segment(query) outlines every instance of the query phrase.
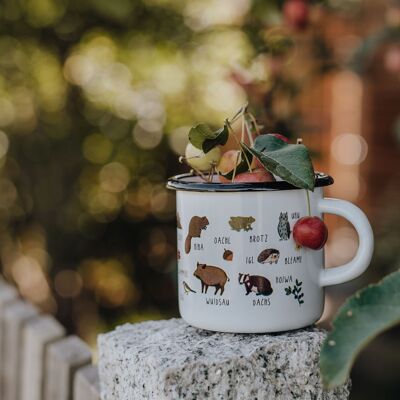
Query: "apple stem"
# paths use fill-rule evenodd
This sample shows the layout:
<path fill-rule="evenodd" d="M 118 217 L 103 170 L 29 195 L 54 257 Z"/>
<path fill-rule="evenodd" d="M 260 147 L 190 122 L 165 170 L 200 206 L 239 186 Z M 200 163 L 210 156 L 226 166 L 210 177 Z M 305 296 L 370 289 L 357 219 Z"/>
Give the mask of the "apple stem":
<path fill-rule="evenodd" d="M 245 118 L 243 113 L 242 115 L 242 119 L 241 123 L 242 121 L 241 137 L 241 142 L 244 142 L 245 128 Z"/>
<path fill-rule="evenodd" d="M 246 154 L 243 150 L 243 148 L 242 144 L 236 137 L 234 133 L 231 125 L 229 121 L 227 120 L 225 121 L 226 125 L 227 123 L 228 129 L 232 134 L 232 136 L 240 148 L 241 148 L 245 158 L 250 172 L 252 172 L 251 164 L 250 163 Z M 236 172 L 236 166 L 235 168 L 235 174 Z M 233 180 L 235 178 L 232 178 L 232 182 Z M 239 156 L 240 152 L 238 155 Z M 237 160 L 238 162 L 238 157 Z M 237 163 L 236 164 L 237 166 Z"/>
<path fill-rule="evenodd" d="M 244 151 L 242 143 L 240 143 L 240 145 L 241 149 L 246 161 L 250 172 L 252 173 L 253 171 L 252 172 L 251 164 L 247 156 L 245 151 Z"/>
<path fill-rule="evenodd" d="M 251 134 L 251 130 L 249 126 L 247 121 L 245 121 L 246 129 L 249 140 L 251 147 L 255 146 L 254 145 L 254 142 Z"/>
<path fill-rule="evenodd" d="M 241 107 L 231 119 L 230 122 L 227 118 L 227 122 L 231 124 L 233 124 L 246 110 L 248 106 L 248 103 L 247 103 Z"/>
<path fill-rule="evenodd" d="M 250 113 L 248 113 L 248 115 L 252 121 L 253 124 L 255 128 L 257 135 L 258 136 L 260 135 L 260 131 L 259 131 L 257 122 L 254 116 Z"/>
<path fill-rule="evenodd" d="M 215 165 L 213 163 L 212 166 L 208 176 L 208 177 L 207 181 L 212 183 L 213 181 L 214 173 L 215 169 Z"/>
<path fill-rule="evenodd" d="M 233 172 L 232 178 L 231 181 L 233 182 L 235 178 L 237 166 L 238 165 L 240 153 L 238 153 L 237 156 L 235 166 Z"/>
<path fill-rule="evenodd" d="M 197 176 L 198 174 L 201 178 L 202 179 L 205 181 L 207 181 L 208 180 L 206 176 L 200 171 L 192 167 L 191 171 L 189 172 L 192 174 L 193 174 L 193 170 L 196 174 Z"/>
<path fill-rule="evenodd" d="M 311 218 L 311 212 L 310 201 L 309 192 L 306 188 L 307 202 L 308 210 L 308 214 Z"/>

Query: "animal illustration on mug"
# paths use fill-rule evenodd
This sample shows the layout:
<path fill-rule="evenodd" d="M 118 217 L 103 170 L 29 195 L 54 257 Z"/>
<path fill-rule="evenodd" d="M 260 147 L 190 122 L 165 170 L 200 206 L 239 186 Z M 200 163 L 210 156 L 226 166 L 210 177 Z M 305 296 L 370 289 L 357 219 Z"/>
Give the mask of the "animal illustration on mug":
<path fill-rule="evenodd" d="M 251 225 L 255 222 L 255 218 L 251 216 L 247 217 L 241 216 L 237 216 L 235 217 L 230 217 L 229 224 L 230 225 L 232 230 L 238 231 L 243 230 L 247 232 L 253 229 Z"/>
<path fill-rule="evenodd" d="M 195 293 L 197 292 L 190 288 L 190 287 L 184 280 L 183 282 L 183 288 L 186 295 L 191 292 L 194 293 Z"/>
<path fill-rule="evenodd" d="M 268 296 L 272 294 L 273 290 L 270 281 L 266 278 L 262 276 L 239 273 L 239 284 L 244 285 L 246 289 L 246 295 L 252 292 L 256 293 L 256 295 L 261 295 Z"/>
<path fill-rule="evenodd" d="M 193 275 L 198 278 L 201 282 L 201 293 L 207 293 L 209 286 L 215 287 L 215 291 L 214 295 L 216 295 L 219 290 L 221 296 L 224 292 L 225 283 L 230 280 L 224 270 L 218 267 L 204 264 L 197 263 L 197 267 Z"/>
<path fill-rule="evenodd" d="M 181 221 L 180 220 L 180 216 L 178 212 L 176 215 L 177 230 L 178 229 L 182 229 Z"/>
<path fill-rule="evenodd" d="M 201 235 L 202 230 L 206 230 L 208 225 L 209 225 L 209 222 L 206 216 L 202 217 L 197 216 L 193 216 L 190 221 L 189 226 L 188 234 L 185 241 L 185 251 L 187 255 L 190 252 L 191 248 L 191 242 L 192 238 L 196 237 L 200 237 Z"/>
<path fill-rule="evenodd" d="M 227 261 L 232 261 L 233 259 L 233 252 L 231 250 L 225 249 L 224 248 L 223 259 Z"/>
<path fill-rule="evenodd" d="M 280 254 L 279 250 L 271 248 L 263 250 L 259 255 L 257 261 L 262 264 L 266 264 L 268 263 L 272 265 L 273 263 L 277 264 L 280 256 Z"/>
<path fill-rule="evenodd" d="M 280 214 L 278 226 L 277 228 L 280 239 L 281 240 L 288 240 L 290 237 L 291 232 L 290 227 L 290 225 L 288 219 L 288 213 L 286 212 L 281 212 Z"/>

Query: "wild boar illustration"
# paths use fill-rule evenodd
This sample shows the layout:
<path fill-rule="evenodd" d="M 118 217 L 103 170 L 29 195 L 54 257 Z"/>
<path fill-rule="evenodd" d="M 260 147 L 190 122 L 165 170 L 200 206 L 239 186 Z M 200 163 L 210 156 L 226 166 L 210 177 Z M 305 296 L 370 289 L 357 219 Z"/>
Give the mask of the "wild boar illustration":
<path fill-rule="evenodd" d="M 218 267 L 204 264 L 197 263 L 197 267 L 193 275 L 198 278 L 201 282 L 202 288 L 202 293 L 207 293 L 208 287 L 211 286 L 215 287 L 215 296 L 220 289 L 220 295 L 222 295 L 224 291 L 224 287 L 226 283 L 229 279 L 227 275 L 224 270 Z"/>

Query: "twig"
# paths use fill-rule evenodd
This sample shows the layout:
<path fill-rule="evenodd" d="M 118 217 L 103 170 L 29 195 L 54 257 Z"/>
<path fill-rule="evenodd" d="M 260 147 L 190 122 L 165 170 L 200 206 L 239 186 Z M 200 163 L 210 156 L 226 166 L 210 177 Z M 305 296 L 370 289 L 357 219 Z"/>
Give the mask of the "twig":
<path fill-rule="evenodd" d="M 228 128 L 231 132 L 234 139 L 238 145 L 242 150 L 242 152 L 244 155 L 246 161 L 248 165 L 250 172 L 252 172 L 252 170 L 251 165 L 245 152 L 243 149 L 243 146 L 241 142 L 239 142 L 235 135 L 231 125 L 230 126 L 230 122 L 227 120 L 225 120 L 226 125 L 227 123 Z M 235 170 L 236 172 L 236 168 L 235 166 Z"/>

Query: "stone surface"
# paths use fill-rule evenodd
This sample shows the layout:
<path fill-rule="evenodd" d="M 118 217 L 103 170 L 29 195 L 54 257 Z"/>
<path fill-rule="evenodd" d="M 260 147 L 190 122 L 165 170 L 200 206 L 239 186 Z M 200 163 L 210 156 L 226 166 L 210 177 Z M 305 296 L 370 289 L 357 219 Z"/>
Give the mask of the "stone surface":
<path fill-rule="evenodd" d="M 65 334 L 65 330 L 63 326 L 51 316 L 47 315 L 37 316 L 31 323 L 26 325 L 23 332 L 22 345 L 22 377 L 21 400 L 42 400 L 44 395 L 43 391 L 45 384 L 46 377 L 44 373 L 46 369 L 45 362 L 45 355 L 46 347 L 57 340 L 62 338 Z"/>
<path fill-rule="evenodd" d="M 201 330 L 191 327 L 178 318 L 166 321 L 153 321 L 119 327 L 115 331 L 99 336 L 99 368 L 102 400 L 171 399 L 216 399 L 231 400 L 269 399 L 274 400 L 307 399 L 347 399 L 349 395 L 349 384 L 328 392 L 324 390 L 319 376 L 318 359 L 321 344 L 326 335 L 323 330 L 311 328 L 279 334 L 251 335 L 218 333 Z"/>
<path fill-rule="evenodd" d="M 76 372 L 81 368 L 91 363 L 91 353 L 90 349 L 82 340 L 75 336 L 70 336 L 49 345 L 46 351 L 46 377 L 44 391 L 44 400 L 71 400 L 73 395 L 73 384 Z"/>

